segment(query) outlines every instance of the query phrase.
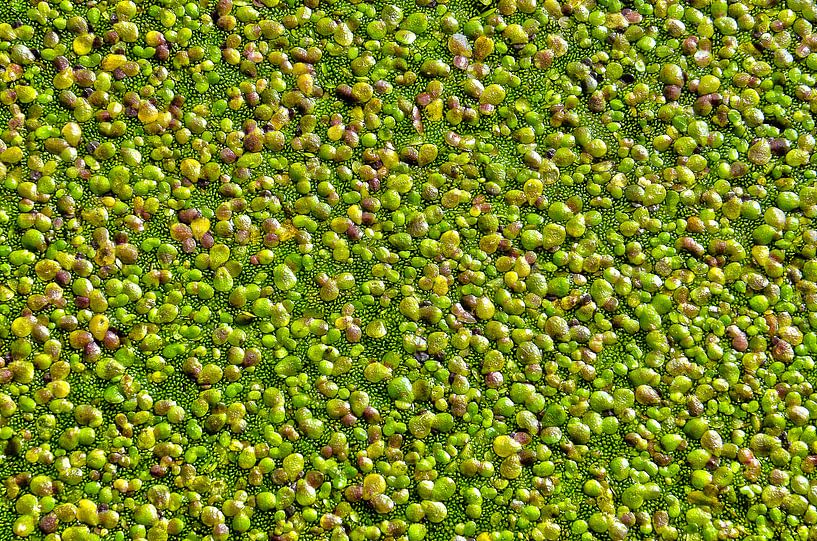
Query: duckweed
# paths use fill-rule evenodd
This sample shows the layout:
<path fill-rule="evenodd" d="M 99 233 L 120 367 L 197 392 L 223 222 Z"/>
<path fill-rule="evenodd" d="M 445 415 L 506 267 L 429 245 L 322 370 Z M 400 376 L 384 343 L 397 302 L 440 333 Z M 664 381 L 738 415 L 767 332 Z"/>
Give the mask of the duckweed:
<path fill-rule="evenodd" d="M 817 227 L 817 132 L 817 7 L 810 1 L 540 0 L 329 0 L 59 1 L 13 0 L 0 7 L 0 520 L 11 536 L 45 541 L 146 540 L 348 541 L 681 540 L 817 539 Z"/>

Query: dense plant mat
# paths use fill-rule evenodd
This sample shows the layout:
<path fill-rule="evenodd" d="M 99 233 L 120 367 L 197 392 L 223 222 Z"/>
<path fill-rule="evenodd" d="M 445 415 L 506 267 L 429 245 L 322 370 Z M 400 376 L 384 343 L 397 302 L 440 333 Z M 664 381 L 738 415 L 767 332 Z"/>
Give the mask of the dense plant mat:
<path fill-rule="evenodd" d="M 0 514 L 2 537 L 42 540 L 455 541 L 817 539 L 817 394 L 813 354 L 817 351 L 817 184 L 815 147 L 817 7 L 807 0 L 665 1 L 449 0 L 345 0 L 53 1 L 11 0 L 0 8 Z"/>

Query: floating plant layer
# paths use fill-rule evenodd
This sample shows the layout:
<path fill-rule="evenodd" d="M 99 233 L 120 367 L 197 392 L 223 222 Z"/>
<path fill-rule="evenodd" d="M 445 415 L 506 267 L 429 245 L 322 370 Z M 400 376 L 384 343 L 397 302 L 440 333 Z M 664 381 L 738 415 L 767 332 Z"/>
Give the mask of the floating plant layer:
<path fill-rule="evenodd" d="M 817 539 L 817 226 L 816 122 L 817 9 L 812 1 L 437 0 L 85 1 L 10 1 L 0 7 L 0 518 L 3 539 L 44 540 L 456 541 Z"/>

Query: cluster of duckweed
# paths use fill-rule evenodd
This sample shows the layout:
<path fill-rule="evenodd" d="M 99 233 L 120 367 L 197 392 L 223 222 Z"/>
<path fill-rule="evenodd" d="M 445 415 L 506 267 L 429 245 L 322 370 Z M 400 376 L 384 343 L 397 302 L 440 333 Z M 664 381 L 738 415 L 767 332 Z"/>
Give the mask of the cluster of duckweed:
<path fill-rule="evenodd" d="M 817 8 L 812 0 L 195 0 L 9 0 L 0 7 L 0 520 L 4 537 L 48 541 L 297 541 L 785 540 L 817 540 L 817 226 L 815 114 L 817 110 Z"/>

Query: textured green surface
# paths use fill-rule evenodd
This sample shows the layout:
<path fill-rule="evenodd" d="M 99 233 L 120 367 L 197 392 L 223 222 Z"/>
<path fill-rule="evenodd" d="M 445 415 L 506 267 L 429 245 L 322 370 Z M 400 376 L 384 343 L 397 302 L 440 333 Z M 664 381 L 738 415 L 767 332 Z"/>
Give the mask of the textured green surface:
<path fill-rule="evenodd" d="M 0 6 L 0 535 L 57 541 L 201 539 L 208 540 L 455 541 L 817 539 L 817 400 L 813 354 L 817 351 L 817 191 L 814 129 L 817 9 L 810 0 L 658 1 L 452 0 L 349 1 L 39 2 L 15 0 Z"/>

